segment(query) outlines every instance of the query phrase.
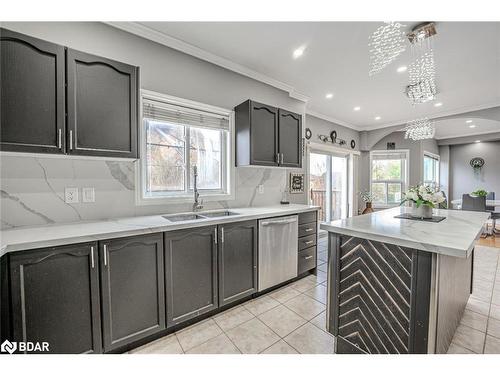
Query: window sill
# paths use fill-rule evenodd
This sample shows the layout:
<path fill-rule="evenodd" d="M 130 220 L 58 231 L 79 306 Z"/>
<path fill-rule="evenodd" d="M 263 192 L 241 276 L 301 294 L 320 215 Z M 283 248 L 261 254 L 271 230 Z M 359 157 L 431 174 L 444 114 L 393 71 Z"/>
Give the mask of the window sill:
<path fill-rule="evenodd" d="M 136 200 L 136 206 L 161 205 L 186 204 L 192 204 L 194 201 L 194 194 L 189 195 L 169 196 L 158 196 L 146 197 L 138 196 Z M 200 194 L 199 199 L 205 202 L 221 201 L 225 201 L 234 200 L 235 198 L 234 193 L 215 193 L 213 194 L 205 194 L 207 195 Z"/>

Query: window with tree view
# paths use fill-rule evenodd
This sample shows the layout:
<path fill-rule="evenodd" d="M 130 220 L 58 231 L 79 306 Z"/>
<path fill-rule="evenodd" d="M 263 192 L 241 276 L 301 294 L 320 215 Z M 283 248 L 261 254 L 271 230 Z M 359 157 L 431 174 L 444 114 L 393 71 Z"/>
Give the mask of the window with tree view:
<path fill-rule="evenodd" d="M 228 189 L 228 163 L 227 158 L 229 150 L 229 115 L 224 116 L 207 113 L 194 109 L 162 103 L 144 100 L 143 116 L 145 145 L 144 184 L 144 197 L 175 197 L 191 195 L 193 188 L 193 166 L 198 166 L 198 173 L 197 186 L 201 194 L 226 194 Z"/>
<path fill-rule="evenodd" d="M 428 153 L 424 153 L 424 163 L 423 167 L 424 173 L 424 184 L 430 186 L 435 187 L 435 188 L 439 187 L 439 157 L 440 156 Z"/>
<path fill-rule="evenodd" d="M 401 152 L 373 152 L 371 156 L 371 191 L 374 196 L 374 205 L 385 206 L 397 205 L 401 202 L 402 192 L 404 191 L 406 183 L 406 154 Z"/>

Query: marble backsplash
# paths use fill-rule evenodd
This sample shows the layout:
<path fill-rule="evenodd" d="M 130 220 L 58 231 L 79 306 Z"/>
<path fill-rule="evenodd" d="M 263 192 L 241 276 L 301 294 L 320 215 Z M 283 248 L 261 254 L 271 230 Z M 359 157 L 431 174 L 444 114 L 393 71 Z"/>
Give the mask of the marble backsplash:
<path fill-rule="evenodd" d="M 187 211 L 191 210 L 191 204 L 136 205 L 135 190 L 136 162 L 123 162 L 99 160 L 83 160 L 60 158 L 2 156 L 0 160 L 0 209 L 1 229 L 7 229 L 21 226 L 73 222 L 83 220 L 99 220 L 122 217 L 149 215 Z M 235 200 L 205 203 L 205 209 L 274 205 L 279 204 L 281 193 L 285 187 L 288 172 L 297 170 L 272 168 L 240 167 L 235 170 Z M 80 189 L 84 187 L 95 187 L 95 203 L 80 203 L 70 204 L 64 202 L 64 187 L 76 187 Z M 288 196 L 291 203 L 306 203 L 306 194 L 293 194 Z M 259 195 L 257 185 L 264 185 L 264 193 Z"/>

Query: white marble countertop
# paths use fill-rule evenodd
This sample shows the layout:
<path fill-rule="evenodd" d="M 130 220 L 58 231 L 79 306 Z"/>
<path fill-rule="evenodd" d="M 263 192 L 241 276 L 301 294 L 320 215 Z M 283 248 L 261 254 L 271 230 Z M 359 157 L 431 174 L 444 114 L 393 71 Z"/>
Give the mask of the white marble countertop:
<path fill-rule="evenodd" d="M 483 225 L 489 217 L 489 213 L 457 210 L 434 210 L 434 215 L 446 217 L 443 221 L 436 223 L 394 218 L 394 216 L 411 210 L 406 207 L 398 207 L 367 214 L 321 224 L 320 228 L 331 232 L 364 238 L 441 254 L 460 257 L 468 257 L 473 249 L 476 239 L 480 236 Z"/>
<path fill-rule="evenodd" d="M 218 224 L 286 215 L 317 210 L 320 207 L 307 205 L 292 204 L 274 206 L 239 208 L 230 208 L 229 211 L 238 213 L 238 215 L 178 222 L 170 222 L 161 215 L 122 218 L 99 221 L 85 221 L 63 224 L 54 224 L 39 226 L 22 227 L 0 231 L 0 256 L 10 252 L 39 248 L 64 245 L 81 242 L 101 240 L 143 234 L 160 232 Z M 218 211 L 222 210 L 197 212 L 200 213 Z"/>

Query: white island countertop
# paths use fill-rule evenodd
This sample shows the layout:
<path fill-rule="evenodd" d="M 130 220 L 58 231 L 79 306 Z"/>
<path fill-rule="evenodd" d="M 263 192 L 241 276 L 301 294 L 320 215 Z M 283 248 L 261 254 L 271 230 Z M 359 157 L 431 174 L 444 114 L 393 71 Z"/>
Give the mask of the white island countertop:
<path fill-rule="evenodd" d="M 480 236 L 484 224 L 489 217 L 490 213 L 455 210 L 434 210 L 434 216 L 445 216 L 444 220 L 438 223 L 395 218 L 394 216 L 411 211 L 406 207 L 398 207 L 367 214 L 320 224 L 321 229 L 331 232 L 412 248 L 435 253 L 459 257 L 468 257 L 474 247 L 476 239 Z"/>
<path fill-rule="evenodd" d="M 39 226 L 28 226 L 0 231 L 0 256 L 10 252 L 71 244 L 81 242 L 95 241 L 144 234 L 153 233 L 227 223 L 286 215 L 318 210 L 317 206 L 294 204 L 272 206 L 240 208 L 230 208 L 226 210 L 239 214 L 228 216 L 177 222 L 172 222 L 166 219 L 161 215 L 146 216 L 112 219 L 100 221 L 85 221 L 63 224 L 54 224 Z M 210 210 L 196 213 L 216 212 L 221 210 Z M 167 216 L 175 215 L 170 212 Z M 177 213 L 180 215 L 185 213 Z"/>

